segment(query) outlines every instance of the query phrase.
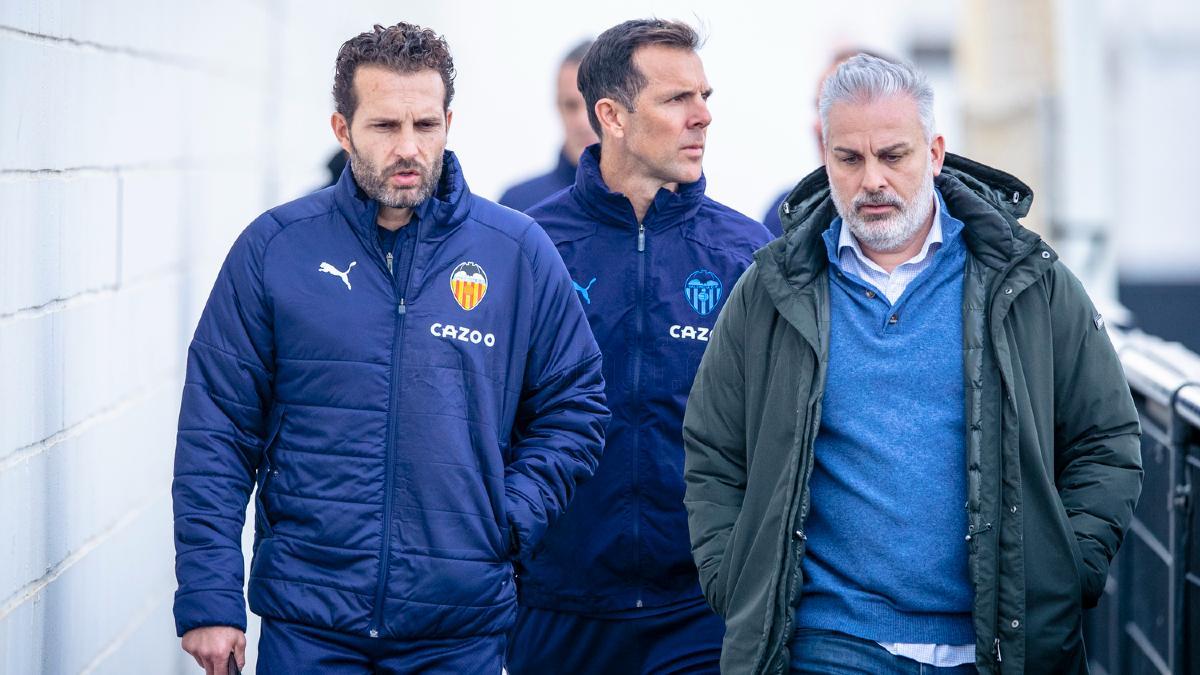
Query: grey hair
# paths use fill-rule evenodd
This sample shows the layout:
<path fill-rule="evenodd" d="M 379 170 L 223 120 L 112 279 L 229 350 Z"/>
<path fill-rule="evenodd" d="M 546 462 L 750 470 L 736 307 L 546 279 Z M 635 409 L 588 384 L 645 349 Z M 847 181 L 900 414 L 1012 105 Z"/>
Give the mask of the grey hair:
<path fill-rule="evenodd" d="M 934 135 L 933 90 L 926 77 L 911 64 L 903 61 L 891 61 L 860 53 L 842 62 L 822 85 L 818 106 L 822 130 L 822 141 L 828 144 L 829 112 L 835 103 L 868 103 L 884 98 L 899 95 L 908 96 L 916 103 L 926 142 L 932 141 Z"/>

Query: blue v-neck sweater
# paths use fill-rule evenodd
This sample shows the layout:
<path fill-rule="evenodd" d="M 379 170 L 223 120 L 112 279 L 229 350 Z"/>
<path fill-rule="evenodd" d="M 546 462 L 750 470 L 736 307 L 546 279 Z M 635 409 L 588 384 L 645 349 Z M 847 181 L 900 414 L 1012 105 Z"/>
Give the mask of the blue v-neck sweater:
<path fill-rule="evenodd" d="M 839 268 L 837 246 L 840 220 L 824 235 L 830 258 L 831 321 L 828 371 L 819 432 L 815 442 L 816 463 L 810 481 L 812 508 L 806 525 L 808 545 L 803 567 L 806 580 L 797 616 L 797 627 L 834 630 L 881 642 L 963 644 L 975 642 L 971 620 L 972 589 L 968 579 L 964 407 L 961 301 L 966 250 L 961 235 L 963 224 L 942 211 L 943 243 L 930 265 L 913 280 L 893 306 L 881 291 Z"/>

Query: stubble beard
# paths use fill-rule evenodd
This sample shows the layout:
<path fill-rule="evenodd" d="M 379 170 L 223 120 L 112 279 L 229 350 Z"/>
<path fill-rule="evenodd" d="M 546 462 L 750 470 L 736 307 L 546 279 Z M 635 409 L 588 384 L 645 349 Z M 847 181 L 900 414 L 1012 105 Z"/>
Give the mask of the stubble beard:
<path fill-rule="evenodd" d="M 417 207 L 433 195 L 442 174 L 443 164 L 442 154 L 438 152 L 430 168 L 418 161 L 400 160 L 381 170 L 363 155 L 359 154 L 351 143 L 351 169 L 354 177 L 360 188 L 370 197 L 386 207 L 401 209 Z M 402 188 L 392 187 L 389 183 L 389 177 L 402 170 L 416 170 L 420 176 L 420 181 L 415 188 Z"/>
<path fill-rule="evenodd" d="M 872 251 L 891 253 L 901 250 L 908 245 L 925 224 L 933 211 L 934 187 L 932 165 L 926 171 L 921 184 L 911 200 L 906 201 L 893 194 L 882 192 L 870 192 L 859 194 L 849 202 L 831 181 L 830 188 L 836 210 L 861 246 Z M 864 205 L 891 205 L 897 209 L 892 215 L 862 217 L 857 210 Z"/>

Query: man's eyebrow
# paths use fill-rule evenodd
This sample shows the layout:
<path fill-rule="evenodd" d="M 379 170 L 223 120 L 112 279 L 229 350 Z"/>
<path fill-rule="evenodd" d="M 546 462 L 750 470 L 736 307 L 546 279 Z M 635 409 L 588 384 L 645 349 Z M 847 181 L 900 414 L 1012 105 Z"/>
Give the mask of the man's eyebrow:
<path fill-rule="evenodd" d="M 903 141 L 901 142 L 895 143 L 879 150 L 876 154 L 879 155 L 892 153 L 898 150 L 908 149 L 910 147 L 908 143 Z"/>
<path fill-rule="evenodd" d="M 841 152 L 849 154 L 861 154 L 856 150 L 839 146 L 835 146 L 837 147 L 832 148 L 832 151 L 837 152 Z"/>
<path fill-rule="evenodd" d="M 671 90 L 666 94 L 666 98 L 675 98 L 681 96 L 697 93 L 696 89 L 688 88 L 681 88 L 676 90 Z M 697 92 L 702 97 L 710 96 L 714 91 L 712 87 L 706 88 Z"/>

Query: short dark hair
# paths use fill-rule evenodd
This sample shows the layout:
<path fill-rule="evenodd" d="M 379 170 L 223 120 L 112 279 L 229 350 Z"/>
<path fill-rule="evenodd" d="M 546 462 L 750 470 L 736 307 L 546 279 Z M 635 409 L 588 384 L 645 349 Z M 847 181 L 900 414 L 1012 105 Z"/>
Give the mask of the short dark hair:
<path fill-rule="evenodd" d="M 454 93 L 455 68 L 448 45 L 444 38 L 433 31 L 414 24 L 402 22 L 386 28 L 376 23 L 370 32 L 362 33 L 346 41 L 340 49 L 336 61 L 333 94 L 336 110 L 350 121 L 358 105 L 353 84 L 358 66 L 375 65 L 406 74 L 431 69 L 440 75 L 445 89 L 444 108 L 448 109 Z"/>
<path fill-rule="evenodd" d="M 634 63 L 633 58 L 637 49 L 649 45 L 659 45 L 694 51 L 699 48 L 701 41 L 696 31 L 686 23 L 656 19 L 638 19 L 624 22 L 610 28 L 602 33 L 587 51 L 580 64 L 577 79 L 578 87 L 585 100 L 590 124 L 598 136 L 603 132 L 595 111 L 595 105 L 600 99 L 611 98 L 630 110 L 634 110 L 633 101 L 647 82 Z"/>

